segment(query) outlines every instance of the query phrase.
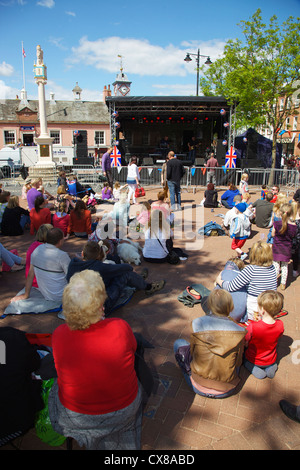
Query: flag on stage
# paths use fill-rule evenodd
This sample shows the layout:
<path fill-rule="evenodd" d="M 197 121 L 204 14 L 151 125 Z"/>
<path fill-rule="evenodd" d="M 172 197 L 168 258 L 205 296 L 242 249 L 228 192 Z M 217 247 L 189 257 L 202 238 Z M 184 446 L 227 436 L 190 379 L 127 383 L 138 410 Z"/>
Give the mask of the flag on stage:
<path fill-rule="evenodd" d="M 231 146 L 229 151 L 226 153 L 225 160 L 225 168 L 229 169 L 230 168 L 236 168 L 236 154 L 233 147 Z"/>
<path fill-rule="evenodd" d="M 117 147 L 115 146 L 114 145 L 113 151 L 111 155 L 111 166 L 114 167 L 121 167 L 121 154 Z"/>

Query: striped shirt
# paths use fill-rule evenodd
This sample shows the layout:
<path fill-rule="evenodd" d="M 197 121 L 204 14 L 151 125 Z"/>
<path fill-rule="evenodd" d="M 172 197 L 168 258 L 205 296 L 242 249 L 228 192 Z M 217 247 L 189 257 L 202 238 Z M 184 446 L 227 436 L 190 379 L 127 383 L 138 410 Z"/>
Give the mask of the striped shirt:
<path fill-rule="evenodd" d="M 275 267 L 276 266 L 272 265 L 267 267 L 254 265 L 248 265 L 240 272 L 236 278 L 231 281 L 225 281 L 222 283 L 222 287 L 229 292 L 233 292 L 238 290 L 242 288 L 242 287 L 246 287 L 247 293 L 252 296 L 257 297 L 258 295 L 266 290 L 277 290 L 277 277 Z"/>

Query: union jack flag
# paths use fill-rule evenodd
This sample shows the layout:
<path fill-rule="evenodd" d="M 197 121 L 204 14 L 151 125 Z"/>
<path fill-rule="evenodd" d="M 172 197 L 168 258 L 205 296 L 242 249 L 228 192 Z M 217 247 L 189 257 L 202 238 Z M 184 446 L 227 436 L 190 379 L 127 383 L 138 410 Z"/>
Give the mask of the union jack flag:
<path fill-rule="evenodd" d="M 114 145 L 113 151 L 111 155 L 111 166 L 114 167 L 118 167 L 122 166 L 121 163 L 121 154 L 117 147 L 115 146 Z"/>
<path fill-rule="evenodd" d="M 225 168 L 229 169 L 230 168 L 236 168 L 236 154 L 233 147 L 231 146 L 229 151 L 227 151 L 225 159 Z"/>

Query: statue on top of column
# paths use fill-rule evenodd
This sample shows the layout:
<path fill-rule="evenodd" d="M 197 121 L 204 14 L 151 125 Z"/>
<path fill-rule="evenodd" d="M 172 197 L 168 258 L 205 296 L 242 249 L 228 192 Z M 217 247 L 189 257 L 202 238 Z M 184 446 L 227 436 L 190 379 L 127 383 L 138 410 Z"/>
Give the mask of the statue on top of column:
<path fill-rule="evenodd" d="M 35 65 L 43 65 L 43 52 L 40 45 L 38 45 L 37 48 L 37 64 Z"/>

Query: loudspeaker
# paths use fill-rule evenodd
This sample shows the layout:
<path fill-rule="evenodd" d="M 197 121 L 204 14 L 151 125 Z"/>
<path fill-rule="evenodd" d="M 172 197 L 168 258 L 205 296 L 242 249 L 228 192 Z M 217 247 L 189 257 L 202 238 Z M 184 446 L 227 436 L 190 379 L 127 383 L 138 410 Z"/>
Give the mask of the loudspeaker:
<path fill-rule="evenodd" d="M 88 151 L 87 142 L 87 131 L 85 130 L 79 130 L 79 135 L 75 137 L 76 151 L 76 155 L 78 159 L 83 159 L 87 158 Z M 88 164 L 83 162 L 80 164 Z"/>
<path fill-rule="evenodd" d="M 225 146 L 222 143 L 223 140 L 222 139 L 218 139 L 217 141 L 216 154 L 216 158 L 218 159 L 219 165 L 221 161 L 225 160 L 226 152 L 227 151 Z"/>

